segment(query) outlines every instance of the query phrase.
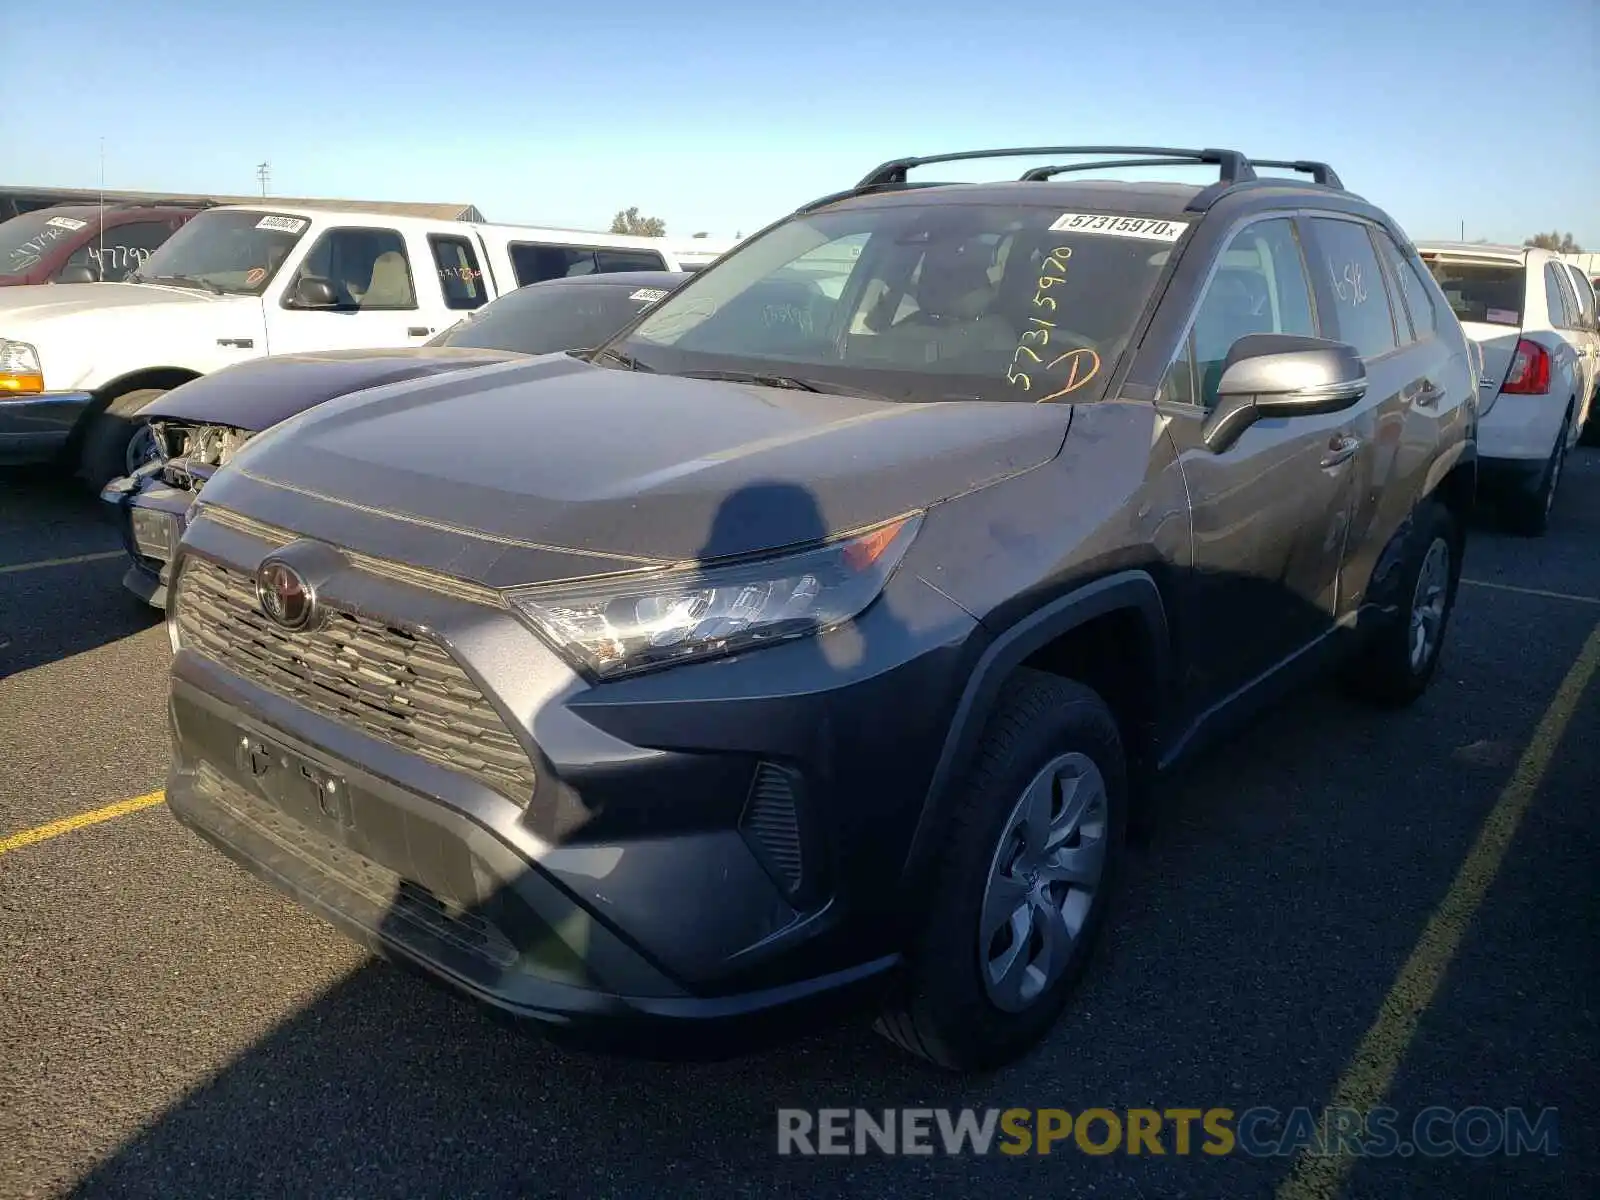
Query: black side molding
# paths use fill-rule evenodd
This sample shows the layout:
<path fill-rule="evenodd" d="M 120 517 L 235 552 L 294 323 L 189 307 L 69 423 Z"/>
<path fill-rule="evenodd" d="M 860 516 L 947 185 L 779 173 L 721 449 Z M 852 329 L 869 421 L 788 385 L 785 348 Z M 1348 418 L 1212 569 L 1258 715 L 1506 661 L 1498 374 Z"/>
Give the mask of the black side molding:
<path fill-rule="evenodd" d="M 902 871 L 902 884 L 916 879 L 930 866 L 952 792 L 975 750 L 1005 679 L 1033 653 L 1071 630 L 1114 611 L 1131 610 L 1140 614 L 1149 636 L 1159 695 L 1169 695 L 1172 683 L 1171 641 L 1165 605 L 1155 579 L 1144 570 L 1124 570 L 1096 579 L 1048 603 L 999 634 L 979 658 L 958 703 L 923 804 Z"/>

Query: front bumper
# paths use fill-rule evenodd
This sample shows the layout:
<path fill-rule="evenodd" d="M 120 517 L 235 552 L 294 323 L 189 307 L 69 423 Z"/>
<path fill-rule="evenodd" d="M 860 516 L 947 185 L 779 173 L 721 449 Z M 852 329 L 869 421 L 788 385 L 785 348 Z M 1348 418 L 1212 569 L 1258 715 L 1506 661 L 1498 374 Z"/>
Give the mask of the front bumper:
<path fill-rule="evenodd" d="M 0 393 L 0 465 L 24 465 L 54 461 L 66 446 L 79 420 L 95 399 L 89 392 L 46 392 L 31 395 L 17 396 Z"/>
<path fill-rule="evenodd" d="M 631 1049 L 661 1049 L 661 1027 L 682 1027 L 720 1045 L 776 1030 L 792 1036 L 802 1016 L 829 1016 L 874 992 L 896 965 L 905 930 L 921 909 L 898 891 L 899 874 L 958 691 L 954 657 L 973 649 L 976 622 L 908 572 L 852 628 L 731 658 L 590 687 L 511 613 L 348 564 L 319 579 L 318 595 L 331 607 L 427 630 L 493 702 L 534 763 L 533 794 L 522 803 L 472 778 L 234 672 L 181 637 L 172 665 L 173 762 L 167 799 L 177 817 L 260 875 L 369 945 L 495 1008 Z M 190 528 L 182 550 L 250 572 L 273 547 L 201 517 Z M 794 839 L 776 850 L 750 817 L 772 771 L 788 780 Z M 169 623 L 180 628 L 182 583 Z"/>

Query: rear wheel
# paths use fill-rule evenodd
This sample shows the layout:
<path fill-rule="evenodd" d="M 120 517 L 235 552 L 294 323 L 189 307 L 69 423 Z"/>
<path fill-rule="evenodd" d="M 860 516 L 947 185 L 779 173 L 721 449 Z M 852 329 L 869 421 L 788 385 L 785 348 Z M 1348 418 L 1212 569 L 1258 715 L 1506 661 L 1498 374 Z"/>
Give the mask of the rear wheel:
<path fill-rule="evenodd" d="M 112 479 L 131 474 L 145 463 L 159 456 L 159 449 L 149 423 L 140 415 L 145 408 L 166 393 L 167 389 L 151 388 L 131 391 L 114 398 L 103 411 L 94 417 L 84 437 L 80 453 L 79 472 L 90 488 L 97 492 Z"/>
<path fill-rule="evenodd" d="M 1564 419 L 1550 457 L 1532 489 L 1515 493 L 1507 502 L 1507 514 L 1512 531 L 1528 536 L 1540 536 L 1547 532 L 1568 450 L 1573 414 L 1570 409 Z"/>
<path fill-rule="evenodd" d="M 1436 670 L 1459 581 L 1463 540 L 1460 524 L 1444 504 L 1431 498 L 1418 510 L 1405 536 L 1408 541 L 1392 593 L 1396 610 L 1386 616 L 1361 651 L 1345 668 L 1347 689 L 1360 698 L 1386 707 L 1410 704 L 1426 690 Z"/>
<path fill-rule="evenodd" d="M 1011 680 L 988 727 L 947 833 L 931 907 L 909 961 L 903 991 L 878 1022 L 878 1031 L 909 1052 L 949 1069 L 966 1071 L 996 1068 L 1026 1053 L 1048 1033 L 1081 975 L 1100 933 L 1124 851 L 1128 801 L 1127 768 L 1116 722 L 1103 700 L 1091 689 L 1071 681 L 1024 669 Z"/>

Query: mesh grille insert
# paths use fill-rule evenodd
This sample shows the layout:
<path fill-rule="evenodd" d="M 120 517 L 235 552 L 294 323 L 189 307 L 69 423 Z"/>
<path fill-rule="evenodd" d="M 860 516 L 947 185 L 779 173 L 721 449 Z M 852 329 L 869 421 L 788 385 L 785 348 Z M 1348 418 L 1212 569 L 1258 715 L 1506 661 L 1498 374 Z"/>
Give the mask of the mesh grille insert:
<path fill-rule="evenodd" d="M 742 823 L 745 833 L 759 848 L 767 860 L 769 868 L 791 893 L 798 888 L 803 878 L 803 857 L 794 782 L 788 772 L 769 763 L 763 763 L 757 768 Z"/>

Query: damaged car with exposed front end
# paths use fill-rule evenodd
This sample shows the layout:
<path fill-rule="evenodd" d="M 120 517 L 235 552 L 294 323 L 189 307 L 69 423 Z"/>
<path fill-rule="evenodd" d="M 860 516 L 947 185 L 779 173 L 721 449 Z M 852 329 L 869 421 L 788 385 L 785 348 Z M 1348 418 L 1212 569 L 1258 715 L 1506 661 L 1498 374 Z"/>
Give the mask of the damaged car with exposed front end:
<path fill-rule="evenodd" d="M 171 560 L 192 505 L 206 483 L 252 438 L 317 405 L 359 391 L 486 366 L 535 355 L 595 347 L 687 279 L 685 272 L 633 271 L 571 277 L 529 284 L 488 304 L 419 347 L 324 351 L 277 355 L 238 364 L 180 386 L 147 406 L 140 415 L 145 424 L 136 439 L 146 463 L 130 475 L 110 481 L 101 491 L 131 559 L 122 586 L 158 609 L 166 605 Z"/>

